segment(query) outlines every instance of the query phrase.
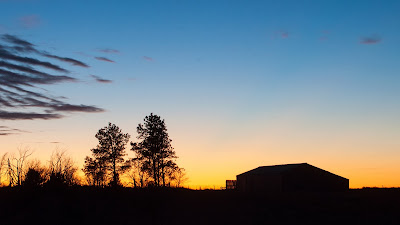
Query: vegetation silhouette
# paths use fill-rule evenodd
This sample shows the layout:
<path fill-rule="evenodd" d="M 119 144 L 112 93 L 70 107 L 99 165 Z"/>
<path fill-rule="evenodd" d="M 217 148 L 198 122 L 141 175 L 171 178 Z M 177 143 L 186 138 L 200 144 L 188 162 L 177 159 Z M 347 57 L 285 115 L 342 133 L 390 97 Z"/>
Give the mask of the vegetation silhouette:
<path fill-rule="evenodd" d="M 35 188 L 39 187 L 44 183 L 45 179 L 42 175 L 43 174 L 39 171 L 33 168 L 29 168 L 26 174 L 24 182 L 23 181 L 23 186 L 29 188 Z"/>
<path fill-rule="evenodd" d="M 109 123 L 108 126 L 100 129 L 95 136 L 98 139 L 99 143 L 96 148 L 91 149 L 93 158 L 87 156 L 85 159 L 84 171 L 91 185 L 104 186 L 108 180 L 111 186 L 120 186 L 120 175 L 128 169 L 129 169 L 130 165 L 129 161 L 125 162 L 124 156 L 126 155 L 125 151 L 125 147 L 129 140 L 130 136 L 128 133 L 124 134 L 119 127 L 114 124 Z"/>
<path fill-rule="evenodd" d="M 152 179 L 151 184 L 157 187 L 169 185 L 172 180 L 175 180 L 177 173 L 182 171 L 175 162 L 176 154 L 171 144 L 172 140 L 169 137 L 165 123 L 165 121 L 161 119 L 161 117 L 152 113 L 144 118 L 144 123 L 137 126 L 137 130 L 139 142 L 131 142 L 131 150 L 135 153 L 136 157 L 131 160 L 137 161 L 137 165 L 143 173 L 141 174 L 147 173 Z"/>

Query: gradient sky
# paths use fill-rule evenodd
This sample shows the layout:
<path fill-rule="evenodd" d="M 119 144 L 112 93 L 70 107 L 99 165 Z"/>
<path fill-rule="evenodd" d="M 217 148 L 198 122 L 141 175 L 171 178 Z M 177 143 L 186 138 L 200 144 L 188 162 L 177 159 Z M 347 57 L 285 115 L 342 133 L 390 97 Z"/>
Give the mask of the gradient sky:
<path fill-rule="evenodd" d="M 63 118 L 46 120 L 12 120 L 1 118 L 0 129 L 0 153 L 15 152 L 19 148 L 29 147 L 35 151 L 33 157 L 46 160 L 55 148 L 67 150 L 80 167 L 83 163 L 83 159 L 97 143 L 95 133 L 109 122 L 115 123 L 135 141 L 137 124 L 152 112 L 165 119 L 172 142 L 178 156 L 178 165 L 186 169 L 191 187 L 223 187 L 226 179 L 235 179 L 236 175 L 259 166 L 306 162 L 350 179 L 350 187 L 377 186 L 400 186 L 400 1 L 388 1 L 228 1 L 119 1 L 46 1 L 0 0 L 0 35 L 8 34 L 33 43 L 36 48 L 55 55 L 76 59 L 90 66 L 86 68 L 60 63 L 78 81 L 39 86 L 39 92 L 54 96 L 65 96 L 64 101 L 71 104 L 95 106 L 105 112 L 65 112 Z"/>

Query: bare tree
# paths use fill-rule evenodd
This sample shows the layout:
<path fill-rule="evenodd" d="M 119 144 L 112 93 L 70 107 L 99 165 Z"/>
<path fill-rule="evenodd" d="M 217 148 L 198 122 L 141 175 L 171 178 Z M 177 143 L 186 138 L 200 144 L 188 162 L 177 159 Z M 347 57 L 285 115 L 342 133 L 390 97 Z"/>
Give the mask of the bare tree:
<path fill-rule="evenodd" d="M 87 156 L 85 160 L 84 168 L 82 169 L 85 174 L 88 184 L 92 186 L 98 186 L 102 187 L 106 185 L 107 181 L 107 168 L 105 163 L 103 163 L 101 159 L 92 158 Z"/>
<path fill-rule="evenodd" d="M 184 185 L 188 180 L 188 178 L 184 168 L 177 168 L 174 173 L 173 177 L 174 177 L 175 186 L 178 187 L 182 187 L 182 185 Z"/>
<path fill-rule="evenodd" d="M 2 184 L 3 179 L 2 181 L 2 176 L 4 172 L 4 169 L 6 169 L 7 161 L 7 157 L 8 153 L 4 153 L 1 158 L 0 161 L 0 187 L 3 183 Z"/>
<path fill-rule="evenodd" d="M 78 168 L 75 165 L 71 157 L 69 157 L 66 153 L 66 151 L 62 151 L 56 150 L 57 151 L 53 152 L 51 156 L 49 161 L 48 176 L 48 182 L 46 182 L 50 185 L 72 185 L 76 184 L 76 179 L 75 175 Z"/>
<path fill-rule="evenodd" d="M 136 188 L 137 187 L 141 187 L 139 188 L 146 187 L 148 183 L 150 178 L 149 174 L 145 171 L 142 170 L 142 165 L 141 165 L 143 162 L 139 160 L 133 160 L 135 159 L 131 160 L 131 167 L 127 174 L 128 180 L 128 184 Z"/>
<path fill-rule="evenodd" d="M 26 171 L 25 170 L 25 164 L 28 157 L 33 154 L 33 151 L 32 151 L 28 148 L 24 149 L 19 149 L 18 152 L 18 156 L 10 155 L 7 159 L 7 174 L 8 178 L 9 186 L 21 186 L 24 179 Z"/>

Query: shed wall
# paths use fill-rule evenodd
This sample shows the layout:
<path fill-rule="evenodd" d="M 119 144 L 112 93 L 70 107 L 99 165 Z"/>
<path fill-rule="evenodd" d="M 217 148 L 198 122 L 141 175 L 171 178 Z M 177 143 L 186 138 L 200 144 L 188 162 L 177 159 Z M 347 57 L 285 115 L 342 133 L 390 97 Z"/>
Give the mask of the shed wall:
<path fill-rule="evenodd" d="M 247 174 L 237 175 L 237 189 L 241 191 L 250 192 L 278 192 L 282 191 L 282 177 L 279 175 L 257 175 Z"/>
<path fill-rule="evenodd" d="M 293 170 L 286 172 L 282 175 L 282 185 L 283 191 L 344 191 L 349 189 L 349 180 L 345 178 L 338 176 L 323 170 L 312 166 L 306 165 L 308 166 L 300 166 Z"/>

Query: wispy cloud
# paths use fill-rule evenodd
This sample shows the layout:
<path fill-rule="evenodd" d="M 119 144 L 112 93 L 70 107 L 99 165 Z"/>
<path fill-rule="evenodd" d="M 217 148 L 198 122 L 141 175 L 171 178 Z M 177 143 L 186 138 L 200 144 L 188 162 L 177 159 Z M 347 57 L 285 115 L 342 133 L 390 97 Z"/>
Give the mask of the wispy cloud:
<path fill-rule="evenodd" d="M 331 32 L 328 30 L 324 30 L 323 29 L 322 34 L 319 39 L 319 40 L 324 41 L 328 40 L 329 38 L 329 36 Z"/>
<path fill-rule="evenodd" d="M 0 126 L 0 136 L 11 135 L 22 133 L 28 132 L 23 130 L 11 128 L 7 126 Z"/>
<path fill-rule="evenodd" d="M 101 78 L 95 75 L 89 75 L 97 81 L 97 82 L 102 83 L 111 83 L 114 81 L 110 80 Z"/>
<path fill-rule="evenodd" d="M 40 113 L 28 112 L 6 111 L 0 110 L 0 119 L 5 120 L 27 120 L 42 119 L 46 120 L 51 119 L 58 119 L 63 117 L 63 116 L 59 114 L 47 113 Z"/>
<path fill-rule="evenodd" d="M 64 57 L 60 57 L 58 56 L 45 53 L 43 53 L 43 55 L 50 58 L 57 59 L 57 60 L 69 63 L 73 65 L 87 68 L 89 67 L 88 65 L 80 61 L 70 58 Z"/>
<path fill-rule="evenodd" d="M 39 16 L 37 15 L 25 15 L 27 16 L 20 17 L 19 20 L 20 24 L 24 27 L 27 28 L 33 28 L 39 26 L 41 24 L 41 20 Z"/>
<path fill-rule="evenodd" d="M 376 36 L 372 36 L 368 37 L 362 37 L 360 41 L 361 44 L 376 44 L 380 42 L 381 42 L 382 39 L 380 37 Z"/>
<path fill-rule="evenodd" d="M 50 110 L 46 110 L 46 112 L 88 112 L 104 112 L 104 109 L 99 108 L 95 106 L 86 105 L 80 104 L 82 105 L 63 104 L 52 104 L 45 107 L 50 108 L 52 109 Z"/>
<path fill-rule="evenodd" d="M 35 45 L 25 40 L 23 40 L 13 35 L 5 34 L 7 35 L 3 35 L 2 39 L 7 42 L 15 45 L 13 46 L 3 47 L 4 51 L 11 53 L 17 52 L 22 53 L 36 53 L 46 57 L 69 63 L 72 65 L 76 66 L 85 67 L 85 68 L 89 67 L 88 65 L 78 60 L 66 57 L 62 57 L 55 55 L 49 53 L 44 51 L 40 51 L 35 48 Z M 46 66 L 50 68 L 55 69 L 52 67 Z M 0 51 L 2 46 L 0 44 Z M 20 61 L 23 59 L 16 59 Z M 57 67 L 56 70 L 60 70 Z M 65 71 L 60 71 L 63 72 L 67 72 Z"/>
<path fill-rule="evenodd" d="M 43 61 L 29 57 L 22 57 L 14 54 L 4 49 L 3 50 L 1 45 L 0 47 L 0 58 L 4 59 L 5 60 L 10 60 L 15 61 L 20 63 L 29 64 L 35 66 L 40 66 L 45 68 L 54 70 L 60 72 L 68 73 L 69 71 L 59 66 L 52 63 Z"/>
<path fill-rule="evenodd" d="M 95 57 L 95 59 L 102 61 L 114 63 L 116 62 L 112 60 L 104 57 Z"/>
<path fill-rule="evenodd" d="M 281 38 L 285 38 L 283 39 L 289 38 L 289 32 L 285 31 L 281 31 L 280 34 Z"/>
<path fill-rule="evenodd" d="M 97 51 L 105 53 L 115 54 L 120 53 L 120 51 L 115 49 L 105 48 L 107 49 L 98 49 Z"/>
<path fill-rule="evenodd" d="M 34 55 L 54 59 L 60 62 L 65 62 L 71 65 L 86 68 L 90 66 L 76 59 L 56 55 L 37 49 L 36 46 L 28 41 L 21 39 L 15 36 L 6 34 L 1 36 L 0 41 L 5 42 L 0 44 L 0 120 L 32 120 L 41 119 L 45 120 L 52 119 L 59 119 L 65 117 L 65 113 L 76 112 L 85 112 L 90 113 L 103 112 L 104 109 L 91 105 L 79 104 L 71 104 L 66 102 L 66 98 L 61 96 L 57 97 L 52 96 L 50 93 L 41 91 L 41 85 L 47 85 L 58 84 L 66 82 L 75 82 L 79 80 L 66 74 L 71 71 L 63 66 L 55 63 L 37 59 Z M 58 75 L 51 74 L 44 69 L 49 69 L 62 74 Z M 29 57 L 24 55 L 29 53 Z"/>
<path fill-rule="evenodd" d="M 143 59 L 147 61 L 154 61 L 152 57 L 144 56 L 143 55 Z"/>
<path fill-rule="evenodd" d="M 273 32 L 272 36 L 270 37 L 273 39 L 288 39 L 290 35 L 291 34 L 287 31 L 283 30 L 281 30 Z"/>

